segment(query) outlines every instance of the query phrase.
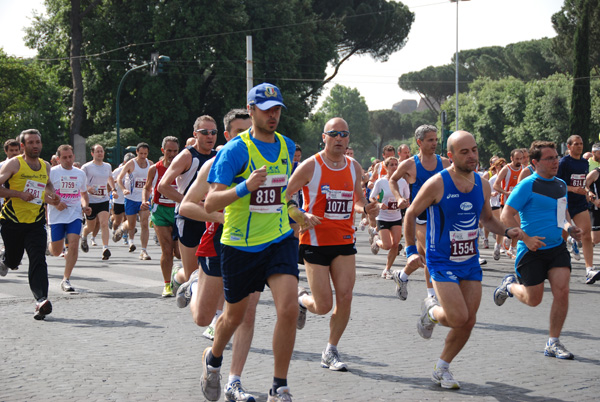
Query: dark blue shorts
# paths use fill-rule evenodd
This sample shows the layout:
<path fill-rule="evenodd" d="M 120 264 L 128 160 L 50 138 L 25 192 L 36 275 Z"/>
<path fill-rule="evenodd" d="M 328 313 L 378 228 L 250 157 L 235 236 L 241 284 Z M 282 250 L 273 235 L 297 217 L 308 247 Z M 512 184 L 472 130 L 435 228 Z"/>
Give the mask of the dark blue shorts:
<path fill-rule="evenodd" d="M 52 242 L 62 240 L 66 238 L 68 234 L 74 234 L 81 235 L 82 221 L 81 219 L 77 219 L 72 222 L 68 223 L 64 223 L 52 224 L 50 225 L 51 233 L 51 238 Z"/>
<path fill-rule="evenodd" d="M 268 278 L 275 274 L 289 274 L 298 278 L 299 274 L 298 263 L 298 239 L 291 234 L 279 243 L 272 244 L 261 252 L 246 252 L 227 245 L 222 245 L 221 264 L 221 269 L 223 280 L 225 300 L 229 303 L 237 303 L 255 291 L 262 292 L 266 283 L 268 286 Z"/>
<path fill-rule="evenodd" d="M 187 219 L 177 216 L 175 221 L 177 230 L 177 236 L 181 244 L 189 248 L 196 248 L 200 243 L 201 238 L 207 228 L 205 222 L 198 221 Z"/>
<path fill-rule="evenodd" d="M 584 203 L 572 205 L 569 204 L 568 208 L 569 214 L 572 219 L 578 214 L 584 211 L 588 211 L 588 203 L 586 202 Z"/>
<path fill-rule="evenodd" d="M 205 257 L 198 257 L 198 261 L 204 273 L 209 276 L 220 277 L 222 276 L 221 269 L 221 256 Z"/>

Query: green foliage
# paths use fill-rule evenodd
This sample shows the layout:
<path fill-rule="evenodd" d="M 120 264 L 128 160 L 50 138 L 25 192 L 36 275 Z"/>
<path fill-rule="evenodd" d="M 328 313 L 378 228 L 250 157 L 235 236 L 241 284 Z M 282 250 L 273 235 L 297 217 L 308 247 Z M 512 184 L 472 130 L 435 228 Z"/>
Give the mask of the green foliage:
<path fill-rule="evenodd" d="M 54 82 L 52 75 L 45 75 L 36 63 L 7 56 L 0 48 L 0 109 L 0 138 L 2 142 L 10 138 L 16 138 L 21 131 L 31 128 L 37 128 L 42 134 L 43 146 L 42 157 L 48 159 L 55 151 L 59 145 L 66 142 L 67 109 L 61 102 L 63 94 L 60 87 Z"/>
<path fill-rule="evenodd" d="M 573 67 L 574 77 L 572 89 L 571 106 L 571 112 L 569 118 L 569 130 L 570 134 L 576 134 L 581 136 L 585 145 L 595 142 L 594 136 L 589 136 L 589 128 L 591 112 L 590 107 L 591 102 L 590 95 L 590 77 L 589 56 L 590 48 L 589 41 L 590 19 L 590 6 L 591 0 L 583 0 L 583 14 L 576 29 L 574 41 L 575 47 Z"/>
<path fill-rule="evenodd" d="M 108 148 L 116 148 L 116 131 L 111 131 L 98 134 L 93 134 L 86 138 L 86 160 L 91 160 L 91 147 L 96 144 L 102 145 L 105 150 Z M 114 161 L 110 162 L 113 168 L 120 164 L 125 154 L 125 148 L 128 146 L 135 146 L 141 142 L 147 142 L 144 138 L 136 133 L 134 129 L 130 128 L 120 129 L 120 143 L 121 147 L 120 156 L 121 161 Z M 154 162 L 158 161 L 161 155 L 160 148 L 160 144 L 156 145 L 151 144 L 148 158 Z"/>

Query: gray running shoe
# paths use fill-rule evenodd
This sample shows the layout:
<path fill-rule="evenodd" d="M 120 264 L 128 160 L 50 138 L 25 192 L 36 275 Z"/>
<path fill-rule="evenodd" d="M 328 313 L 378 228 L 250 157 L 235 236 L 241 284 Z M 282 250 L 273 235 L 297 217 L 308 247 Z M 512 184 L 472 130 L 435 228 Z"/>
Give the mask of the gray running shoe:
<path fill-rule="evenodd" d="M 74 292 L 75 290 L 71 284 L 69 279 L 66 279 L 61 282 L 61 289 L 65 292 Z"/>
<path fill-rule="evenodd" d="M 431 378 L 433 382 L 439 385 L 443 388 L 450 389 L 460 389 L 460 383 L 454 379 L 452 373 L 447 369 L 438 369 L 436 364 Z"/>
<path fill-rule="evenodd" d="M 600 271 L 593 270 L 589 270 L 586 275 L 586 279 L 585 283 L 588 284 L 593 284 L 598 280 L 600 280 Z M 1 274 L 1 272 L 0 271 L 0 275 L 5 276 Z"/>
<path fill-rule="evenodd" d="M 378 254 L 380 248 L 377 243 L 378 240 L 380 239 L 378 235 L 374 235 L 373 239 L 371 243 L 371 251 L 374 255 Z"/>
<path fill-rule="evenodd" d="M 81 241 L 81 246 L 80 246 L 82 251 L 86 253 L 89 251 L 89 246 L 86 238 L 82 238 Z"/>
<path fill-rule="evenodd" d="M 494 260 L 498 261 L 500 258 L 500 254 L 501 250 L 500 247 L 495 246 L 494 250 L 493 255 Z"/>
<path fill-rule="evenodd" d="M 495 304 L 498 306 L 502 306 L 508 297 L 513 297 L 513 295 L 508 291 L 507 286 L 512 283 L 516 283 L 517 279 L 515 275 L 509 274 L 504 277 L 500 286 L 495 289 L 493 296 Z"/>
<path fill-rule="evenodd" d="M 240 381 L 237 380 L 230 384 L 227 384 L 224 390 L 224 400 L 227 402 L 255 402 L 255 397 L 252 395 L 246 392 L 242 386 Z"/>
<path fill-rule="evenodd" d="M 214 327 L 211 325 L 209 325 L 203 333 L 202 336 L 212 341 L 214 341 Z"/>
<path fill-rule="evenodd" d="M 439 305 L 439 303 L 435 297 L 427 296 L 422 303 L 422 312 L 420 317 L 417 323 L 417 328 L 419 335 L 425 339 L 430 339 L 434 328 L 437 323 L 432 320 L 429 315 L 429 311 L 434 307 Z"/>
<path fill-rule="evenodd" d="M 133 252 L 137 249 L 136 248 L 135 244 L 131 243 L 133 244 L 130 244 L 129 248 L 129 252 Z"/>
<path fill-rule="evenodd" d="M 9 268 L 5 265 L 4 260 L 4 256 L 5 252 L 4 250 L 0 252 L 0 276 L 4 277 L 5 275 L 6 277 Z"/>
<path fill-rule="evenodd" d="M 42 299 L 42 300 L 37 302 L 35 311 L 34 315 L 34 319 L 39 320 L 44 320 L 46 315 L 49 315 L 52 311 L 52 305 L 50 301 L 46 299 Z"/>
<path fill-rule="evenodd" d="M 483 258 L 479 258 L 479 264 L 481 265 L 485 265 L 487 264 L 487 260 L 486 260 Z"/>
<path fill-rule="evenodd" d="M 177 291 L 181 285 L 181 284 L 176 281 L 175 277 L 181 266 L 177 265 L 175 265 L 172 267 L 171 278 L 171 286 L 173 293 L 177 294 Z"/>
<path fill-rule="evenodd" d="M 192 296 L 192 292 L 191 288 L 193 283 L 198 281 L 199 274 L 199 270 L 195 270 L 191 275 L 188 281 L 181 285 L 177 291 L 176 296 L 176 303 L 179 308 L 184 308 L 189 305 Z"/>
<path fill-rule="evenodd" d="M 579 261 L 581 258 L 579 248 L 576 241 L 574 239 L 570 238 L 570 240 L 572 247 L 572 255 L 575 260 Z"/>
<path fill-rule="evenodd" d="M 403 281 L 400 279 L 400 275 L 401 271 L 397 270 L 396 270 L 392 273 L 392 277 L 396 285 L 396 296 L 398 299 L 403 300 L 403 301 L 407 299 L 408 291 L 407 287 L 408 281 Z"/>
<path fill-rule="evenodd" d="M 102 253 L 102 260 L 108 260 L 110 258 L 111 254 L 110 250 L 107 248 L 105 248 Z"/>
<path fill-rule="evenodd" d="M 292 396 L 290 392 L 290 388 L 288 387 L 279 387 L 277 390 L 277 394 L 275 395 L 271 395 L 271 391 L 269 389 L 267 402 L 292 402 Z"/>
<path fill-rule="evenodd" d="M 146 250 L 142 250 L 139 257 L 140 260 L 151 260 L 151 258 L 148 254 Z"/>
<path fill-rule="evenodd" d="M 561 342 L 557 340 L 557 341 L 551 344 L 547 343 L 545 348 L 544 355 L 550 357 L 555 357 L 561 359 L 565 359 L 570 360 L 574 359 L 574 355 L 565 348 Z"/>
<path fill-rule="evenodd" d="M 302 329 L 305 327 L 307 311 L 307 308 L 299 304 L 299 312 L 297 322 L 297 329 Z M 298 286 L 298 298 L 299 298 L 304 295 L 308 295 L 308 293 L 304 287 Z"/>
<path fill-rule="evenodd" d="M 113 242 L 118 242 L 123 238 L 124 232 L 123 234 L 123 229 L 119 227 L 114 232 L 112 238 Z"/>
<path fill-rule="evenodd" d="M 369 243 L 372 244 L 373 242 L 374 237 L 377 233 L 376 229 L 371 227 L 368 228 L 369 239 Z"/>
<path fill-rule="evenodd" d="M 220 399 L 221 387 L 220 382 L 221 378 L 220 371 L 220 367 L 213 367 L 208 365 L 207 361 L 208 353 L 211 349 L 211 347 L 207 347 L 204 351 L 202 357 L 202 361 L 203 371 L 201 379 L 201 388 L 205 398 L 210 401 L 217 401 Z"/>
<path fill-rule="evenodd" d="M 327 368 L 333 371 L 341 371 L 345 372 L 348 371 L 345 363 L 341 362 L 339 354 L 337 350 L 331 350 L 325 354 L 325 351 L 322 352 L 321 367 L 323 368 Z"/>

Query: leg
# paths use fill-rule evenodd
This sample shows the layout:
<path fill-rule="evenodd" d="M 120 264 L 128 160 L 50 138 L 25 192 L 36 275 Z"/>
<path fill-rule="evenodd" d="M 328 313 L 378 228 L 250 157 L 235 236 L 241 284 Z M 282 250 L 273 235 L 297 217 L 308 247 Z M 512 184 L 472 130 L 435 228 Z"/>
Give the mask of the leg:
<path fill-rule="evenodd" d="M 179 247 L 182 265 L 183 265 L 183 270 L 179 270 L 176 277 L 177 282 L 182 283 L 188 280 L 190 276 L 198 267 L 198 257 L 195 255 L 197 247 L 186 247 L 180 240 Z"/>
<path fill-rule="evenodd" d="M 330 320 L 330 329 L 329 344 L 337 346 L 346 327 L 349 320 L 351 311 L 352 295 L 355 282 L 355 255 L 337 256 L 332 262 L 330 270 L 333 284 L 335 291 L 336 304 Z"/>
<path fill-rule="evenodd" d="M 549 280 L 553 296 L 553 300 L 550 315 L 550 337 L 558 338 L 559 337 L 568 312 L 569 296 L 569 292 L 570 270 L 564 266 L 559 268 L 552 268 L 548 273 L 548 280 Z"/>
<path fill-rule="evenodd" d="M 527 286 L 516 283 L 510 284 L 510 292 L 520 301 L 525 304 L 529 306 L 534 307 L 540 304 L 543 298 L 544 290 L 544 284 L 543 282 L 537 285 Z"/>
<path fill-rule="evenodd" d="M 394 262 L 398 254 L 399 245 L 402 237 L 402 226 L 397 225 L 392 227 L 391 232 L 391 246 L 388 253 L 387 259 L 386 270 L 391 270 Z"/>
<path fill-rule="evenodd" d="M 149 217 L 150 211 L 148 210 L 141 210 L 139 211 L 140 221 L 141 232 L 140 239 L 141 245 L 143 249 L 146 249 L 148 244 L 149 234 Z"/>
<path fill-rule="evenodd" d="M 155 231 L 158 237 L 161 250 L 161 254 L 160 263 L 162 275 L 165 282 L 170 282 L 171 272 L 173 264 L 173 251 L 172 230 L 172 226 L 159 226 L 155 225 Z"/>
<path fill-rule="evenodd" d="M 24 245 L 29 261 L 29 270 L 28 275 L 30 288 L 36 300 L 47 299 L 48 295 L 48 285 L 49 287 L 47 266 L 45 257 L 45 253 L 47 237 L 45 226 L 40 223 L 38 224 L 27 224 L 27 233 L 24 233 Z"/>
<path fill-rule="evenodd" d="M 214 357 L 219 358 L 223 355 L 224 350 L 232 336 L 243 320 L 249 301 L 249 296 L 236 303 L 227 303 L 224 312 L 217 321 L 215 329 L 215 336 L 211 352 Z"/>
<path fill-rule="evenodd" d="M 304 305 L 311 313 L 321 315 L 327 314 L 333 308 L 333 293 L 330 284 L 330 267 L 311 263 L 305 261 L 305 267 L 307 278 L 311 293 L 311 295 L 306 295 L 302 298 L 302 302 Z"/>
<path fill-rule="evenodd" d="M 207 275 L 200 267 L 199 272 L 197 290 L 192 294 L 192 298 L 190 302 L 190 309 L 194 322 L 199 326 L 208 326 L 211 322 L 223 297 L 223 282 L 221 277 Z"/>
<path fill-rule="evenodd" d="M 235 332 L 233 342 L 233 348 L 230 374 L 233 375 L 241 376 L 251 345 L 253 339 L 256 309 L 260 296 L 260 292 L 255 292 L 249 295 L 249 302 L 243 321 Z"/>
<path fill-rule="evenodd" d="M 94 219 L 90 219 L 86 217 L 86 224 L 83 230 L 82 235 L 83 238 L 87 238 L 87 236 L 91 233 L 93 233 L 96 228 L 96 227 L 98 220 L 96 216 Z"/>
<path fill-rule="evenodd" d="M 591 231 L 591 223 L 590 216 L 588 210 L 584 210 L 576 215 L 572 218 L 576 225 L 583 230 L 582 241 L 583 254 L 586 268 L 593 268 L 593 245 Z"/>
<path fill-rule="evenodd" d="M 107 247 L 109 243 L 109 229 L 108 225 L 109 213 L 106 211 L 102 211 L 98 213 L 97 219 L 98 223 L 97 227 L 99 227 L 102 231 L 102 242 L 103 246 Z M 98 230 L 99 229 L 96 229 L 96 234 Z"/>
<path fill-rule="evenodd" d="M 126 219 L 129 237 L 130 244 L 133 244 L 134 237 L 135 233 L 135 229 L 137 222 L 137 214 L 132 214 L 134 215 L 126 215 Z"/>
<path fill-rule="evenodd" d="M 69 245 L 69 252 L 65 256 L 65 267 L 63 279 L 69 279 L 78 258 L 78 253 L 80 237 L 79 234 L 69 233 L 67 237 Z M 62 252 L 62 246 L 61 249 Z"/>

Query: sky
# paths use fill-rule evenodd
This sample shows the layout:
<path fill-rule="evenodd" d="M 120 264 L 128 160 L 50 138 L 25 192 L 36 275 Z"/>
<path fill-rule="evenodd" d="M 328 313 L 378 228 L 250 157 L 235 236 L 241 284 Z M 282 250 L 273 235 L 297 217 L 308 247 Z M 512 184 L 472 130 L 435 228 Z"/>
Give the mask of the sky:
<path fill-rule="evenodd" d="M 338 84 L 358 89 L 364 98 L 370 110 L 390 109 L 395 103 L 405 99 L 418 99 L 418 95 L 401 90 L 397 83 L 400 75 L 432 66 L 437 66 L 450 63 L 456 49 L 456 14 L 457 4 L 446 0 L 405 0 L 403 1 L 415 15 L 415 20 L 411 28 L 406 46 L 391 56 L 386 63 L 376 62 L 368 56 L 354 56 L 343 64 L 335 79 L 329 84 L 321 97 L 321 102 L 334 84 Z M 472 49 L 489 46 L 502 46 L 521 41 L 555 36 L 550 17 L 560 10 L 564 0 L 469 0 L 458 3 L 458 17 L 459 21 L 458 38 L 459 49 Z M 23 44 L 23 28 L 31 24 L 32 10 L 44 11 L 43 0 L 0 0 L 0 45 L 7 54 L 22 57 L 32 57 L 37 53 Z"/>

